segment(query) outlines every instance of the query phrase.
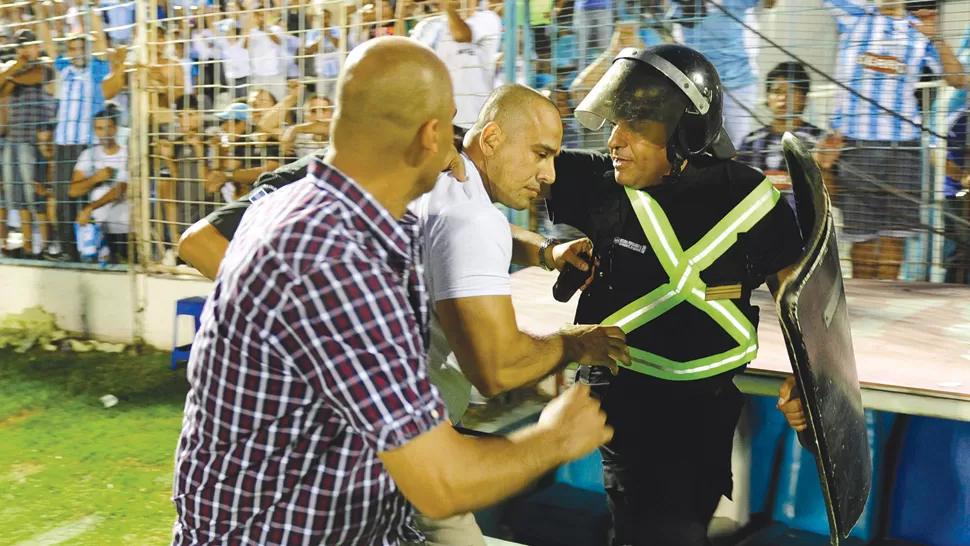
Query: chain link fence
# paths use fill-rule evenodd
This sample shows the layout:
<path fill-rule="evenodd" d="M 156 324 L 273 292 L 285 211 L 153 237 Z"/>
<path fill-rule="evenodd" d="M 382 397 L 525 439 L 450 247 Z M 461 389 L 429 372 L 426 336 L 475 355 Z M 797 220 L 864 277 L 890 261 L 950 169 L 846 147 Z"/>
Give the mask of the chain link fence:
<path fill-rule="evenodd" d="M 136 264 L 150 271 L 185 272 L 174 250 L 183 231 L 220 205 L 246 195 L 260 175 L 322 148 L 327 143 L 337 75 L 348 51 L 377 35 L 410 35 L 436 50 L 452 72 L 459 113 L 455 123 L 468 127 L 490 90 L 512 80 L 540 89 L 559 105 L 564 125 L 564 147 L 608 149 L 609 127 L 592 133 L 579 126 L 571 112 L 621 48 L 678 42 L 697 48 L 717 65 L 725 91 L 725 123 L 743 161 L 764 171 L 784 191 L 788 186 L 780 153 L 780 135 L 789 130 L 814 146 L 836 208 L 846 272 L 856 276 L 970 283 L 970 219 L 965 90 L 970 54 L 970 4 L 966 1 L 892 3 L 855 0 L 544 0 L 487 2 L 263 0 L 27 1 L 3 4 L 3 85 L 0 101 L 2 140 L 0 238 L 7 261 L 115 268 Z M 579 236 L 576 231 L 550 224 L 541 201 L 529 211 L 505 211 L 512 222 L 561 237 Z"/>

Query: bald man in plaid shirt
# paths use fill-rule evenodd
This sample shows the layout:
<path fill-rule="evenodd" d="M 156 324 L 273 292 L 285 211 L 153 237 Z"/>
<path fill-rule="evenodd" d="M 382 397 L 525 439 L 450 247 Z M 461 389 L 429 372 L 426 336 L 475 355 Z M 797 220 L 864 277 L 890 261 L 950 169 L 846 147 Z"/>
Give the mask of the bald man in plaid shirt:
<path fill-rule="evenodd" d="M 474 439 L 460 436 L 451 425 L 439 393 L 427 379 L 428 303 L 420 261 L 420 240 L 416 219 L 405 211 L 408 202 L 431 189 L 453 150 L 451 120 L 455 110 L 448 72 L 432 51 L 406 38 L 379 38 L 353 50 L 340 80 L 330 153 L 310 167 L 308 177 L 259 200 L 245 217 L 227 252 L 202 319 L 188 368 L 190 386 L 176 458 L 174 501 L 178 515 L 173 544 L 378 544 L 421 543 L 425 540 L 410 524 L 413 507 L 436 519 L 490 505 L 517 492 L 555 466 L 586 454 L 612 438 L 603 414 L 584 386 L 572 389 L 549 404 L 537 424 L 505 438 Z"/>

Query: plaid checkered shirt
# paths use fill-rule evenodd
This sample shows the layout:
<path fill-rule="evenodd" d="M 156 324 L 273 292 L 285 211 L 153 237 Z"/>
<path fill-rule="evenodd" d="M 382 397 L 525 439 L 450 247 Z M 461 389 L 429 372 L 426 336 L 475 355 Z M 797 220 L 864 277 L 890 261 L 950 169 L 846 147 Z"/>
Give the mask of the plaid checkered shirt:
<path fill-rule="evenodd" d="M 260 199 L 250 208 L 228 250 L 194 342 L 187 373 L 190 384 L 176 458 L 173 500 L 178 514 L 173 544 L 318 545 L 393 545 L 401 541 L 423 540 L 410 524 L 411 508 L 380 462 L 377 453 L 392 450 L 447 421 L 445 406 L 427 376 L 428 310 L 417 223 L 410 214 L 398 222 L 363 189 L 339 172 L 318 162 L 312 165 L 307 178 Z"/>

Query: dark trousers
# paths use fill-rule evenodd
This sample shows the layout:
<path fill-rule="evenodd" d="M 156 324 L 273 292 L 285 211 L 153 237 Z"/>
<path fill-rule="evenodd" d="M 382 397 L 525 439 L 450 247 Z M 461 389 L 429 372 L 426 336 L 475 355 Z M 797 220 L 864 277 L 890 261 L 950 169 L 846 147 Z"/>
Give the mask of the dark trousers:
<path fill-rule="evenodd" d="M 60 244 L 63 251 L 78 259 L 78 254 L 74 226 L 78 214 L 86 201 L 86 197 L 72 198 L 69 194 L 69 189 L 72 176 L 78 157 L 89 146 L 83 145 L 55 145 L 54 192 L 56 203 L 56 221 L 55 240 Z"/>
<path fill-rule="evenodd" d="M 943 264 L 946 269 L 945 283 L 970 284 L 970 227 L 960 223 L 948 216 L 944 216 L 944 230 L 947 240 L 943 260 Z M 970 195 L 965 195 L 961 197 L 950 196 L 945 198 L 944 205 L 945 212 L 962 219 L 970 221 Z"/>
<path fill-rule="evenodd" d="M 695 389 L 658 380 L 640 381 L 636 373 L 622 370 L 610 385 L 593 385 L 593 391 L 601 400 L 602 407 L 615 431 L 613 441 L 601 449 L 604 468 L 604 482 L 615 530 L 614 546 L 709 546 L 707 530 L 721 497 L 730 495 L 732 489 L 731 460 L 734 434 L 743 404 L 743 396 L 729 380 L 708 389 Z"/>
<path fill-rule="evenodd" d="M 134 260 L 129 261 L 128 242 L 128 234 L 106 234 L 105 237 L 106 242 L 112 254 L 112 261 L 117 263 L 121 262 L 130 263 Z"/>

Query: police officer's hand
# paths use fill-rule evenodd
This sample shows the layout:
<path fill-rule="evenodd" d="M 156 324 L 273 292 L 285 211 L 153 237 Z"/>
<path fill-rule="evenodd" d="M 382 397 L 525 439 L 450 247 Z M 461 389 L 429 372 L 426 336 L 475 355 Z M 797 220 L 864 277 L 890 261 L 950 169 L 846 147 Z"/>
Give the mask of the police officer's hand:
<path fill-rule="evenodd" d="M 610 441 L 613 435 L 613 430 L 606 422 L 606 415 L 601 409 L 598 401 L 589 395 L 589 386 L 578 382 L 561 395 L 552 400 L 541 413 L 537 426 L 550 436 L 558 445 L 563 462 L 571 461 L 582 457 Z"/>
<path fill-rule="evenodd" d="M 784 415 L 789 424 L 795 431 L 801 432 L 807 429 L 807 423 L 803 407 L 800 396 L 798 395 L 796 382 L 794 376 L 786 378 L 779 391 L 779 399 L 777 407 Z"/>
<path fill-rule="evenodd" d="M 561 329 L 559 333 L 563 336 L 565 358 L 566 362 L 573 362 L 583 365 L 592 366 L 596 365 L 608 367 L 614 376 L 618 373 L 617 361 L 626 366 L 632 364 L 624 333 L 619 327 L 613 326 L 589 325 L 570 325 Z"/>

